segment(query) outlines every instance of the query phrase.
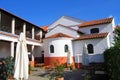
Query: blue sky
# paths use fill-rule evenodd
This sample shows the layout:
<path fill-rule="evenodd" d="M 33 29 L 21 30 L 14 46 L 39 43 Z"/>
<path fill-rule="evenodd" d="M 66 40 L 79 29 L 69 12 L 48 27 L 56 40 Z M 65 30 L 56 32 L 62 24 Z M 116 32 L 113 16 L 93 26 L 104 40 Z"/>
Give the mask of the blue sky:
<path fill-rule="evenodd" d="M 113 16 L 115 18 L 116 24 L 120 24 L 120 0 L 1 0 L 0 3 L 0 8 L 2 8 L 28 21 L 36 25 L 41 26 L 47 25 L 47 26 L 51 24 L 59 18 L 64 15 L 71 16 L 79 19 L 88 21 L 93 20 L 104 18 L 106 18 L 110 16 Z"/>

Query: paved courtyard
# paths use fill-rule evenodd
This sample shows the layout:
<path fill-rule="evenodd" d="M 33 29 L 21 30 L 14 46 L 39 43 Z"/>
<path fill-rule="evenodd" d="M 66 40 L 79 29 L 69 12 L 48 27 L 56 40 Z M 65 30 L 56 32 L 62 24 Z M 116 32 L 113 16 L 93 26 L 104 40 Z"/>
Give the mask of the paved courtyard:
<path fill-rule="evenodd" d="M 47 71 L 43 68 L 34 68 L 34 70 L 33 70 L 31 75 L 30 73 L 29 80 L 49 80 L 49 79 L 50 75 L 49 77 L 50 73 L 48 71 L 46 72 Z M 67 80 L 83 80 L 83 71 L 79 70 L 74 70 L 76 71 L 65 71 L 65 75 L 64 79 Z M 52 71 L 51 70 L 51 72 L 52 72 Z M 54 80 L 54 79 L 53 78 L 53 80 Z"/>

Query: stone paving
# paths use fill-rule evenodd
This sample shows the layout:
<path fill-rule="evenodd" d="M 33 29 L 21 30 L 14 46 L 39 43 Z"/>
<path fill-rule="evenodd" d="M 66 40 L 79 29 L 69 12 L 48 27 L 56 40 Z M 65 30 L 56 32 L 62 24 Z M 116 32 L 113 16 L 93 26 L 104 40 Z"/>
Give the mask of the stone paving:
<path fill-rule="evenodd" d="M 34 69 L 30 75 L 29 76 L 29 80 L 48 80 L 47 77 L 43 76 L 41 76 L 39 75 L 45 74 L 45 69 L 41 68 L 34 68 Z"/>
<path fill-rule="evenodd" d="M 51 74 L 47 71 L 46 73 L 46 70 L 43 68 L 34 68 L 34 70 L 33 70 L 31 75 L 30 73 L 29 80 L 49 80 L 49 75 Z M 64 80 L 84 80 L 84 79 L 83 75 L 84 77 L 83 73 L 84 74 L 82 70 L 75 70 L 73 71 L 65 71 L 65 75 Z M 53 80 L 54 80 L 54 79 L 53 78 Z"/>

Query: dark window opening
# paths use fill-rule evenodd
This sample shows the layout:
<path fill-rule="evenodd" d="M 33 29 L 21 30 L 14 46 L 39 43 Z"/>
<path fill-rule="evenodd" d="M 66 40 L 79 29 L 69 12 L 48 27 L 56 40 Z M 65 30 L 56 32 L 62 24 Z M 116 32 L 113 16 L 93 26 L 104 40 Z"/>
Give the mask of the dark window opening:
<path fill-rule="evenodd" d="M 92 30 L 91 28 L 91 33 L 99 33 L 99 28 L 93 28 Z"/>
<path fill-rule="evenodd" d="M 65 45 L 64 48 L 65 52 L 68 52 L 68 45 Z"/>
<path fill-rule="evenodd" d="M 52 45 L 50 45 L 50 53 L 54 53 L 54 46 Z"/>
<path fill-rule="evenodd" d="M 88 44 L 87 47 L 89 55 L 90 54 L 94 53 L 94 49 L 92 44 Z"/>

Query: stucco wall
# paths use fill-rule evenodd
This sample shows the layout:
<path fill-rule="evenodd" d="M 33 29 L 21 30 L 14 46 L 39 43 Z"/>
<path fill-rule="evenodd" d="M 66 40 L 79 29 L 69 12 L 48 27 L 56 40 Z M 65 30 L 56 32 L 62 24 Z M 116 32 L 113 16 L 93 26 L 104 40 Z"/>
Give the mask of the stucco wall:
<path fill-rule="evenodd" d="M 114 19 L 112 22 L 113 23 L 99 25 L 90 26 L 88 27 L 78 29 L 87 34 L 91 34 L 90 31 L 92 28 L 99 28 L 99 33 L 102 33 L 109 32 L 108 38 L 109 37 L 108 39 L 110 47 L 111 46 L 112 46 L 114 42 L 114 38 L 113 40 L 114 36 L 113 32 L 114 30 L 114 25 L 115 27 L 114 23 Z"/>
<path fill-rule="evenodd" d="M 96 25 L 83 28 L 80 28 L 81 31 L 87 34 L 91 34 L 90 31 L 92 28 L 99 28 L 99 32 L 101 33 L 108 32 L 112 32 L 113 31 L 113 27 L 111 23 L 109 24 Z"/>
<path fill-rule="evenodd" d="M 50 29 L 54 27 L 59 24 L 61 24 L 65 26 L 78 25 L 84 21 L 81 21 L 81 20 L 70 17 L 66 16 L 62 16 L 62 17 L 57 20 L 57 21 L 50 25 L 48 29 Z"/>
<path fill-rule="evenodd" d="M 42 53 L 42 51 L 41 47 L 36 46 L 34 52 L 34 56 L 37 57 L 41 57 Z"/>
<path fill-rule="evenodd" d="M 75 59 L 76 63 L 82 63 L 82 59 L 83 49 L 84 43 L 88 44 L 92 44 L 94 47 L 94 54 L 88 54 L 89 63 L 90 62 L 103 62 L 104 60 L 103 56 L 103 52 L 108 48 L 107 39 L 108 38 L 102 38 L 104 39 L 100 38 L 102 39 L 93 39 L 87 40 L 73 41 L 74 46 L 73 44 L 74 49 L 73 53 L 75 54 Z"/>
<path fill-rule="evenodd" d="M 73 37 L 77 37 L 78 34 L 77 31 L 69 29 L 70 28 L 63 27 L 59 25 L 57 26 L 52 30 L 46 34 L 46 37 L 50 36 L 57 33 L 63 33 Z"/>
<path fill-rule="evenodd" d="M 47 57 L 66 57 L 67 55 L 66 51 L 65 53 L 64 50 L 64 46 L 67 45 L 69 46 L 70 53 L 73 54 L 72 45 L 71 39 L 63 38 L 57 38 L 53 39 L 48 39 L 44 40 L 44 54 L 45 52 L 44 56 Z M 54 53 L 50 53 L 50 45 L 54 45 Z"/>
<path fill-rule="evenodd" d="M 10 42 L 0 41 L 0 58 L 10 56 L 10 51 L 11 53 L 10 48 Z"/>

